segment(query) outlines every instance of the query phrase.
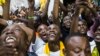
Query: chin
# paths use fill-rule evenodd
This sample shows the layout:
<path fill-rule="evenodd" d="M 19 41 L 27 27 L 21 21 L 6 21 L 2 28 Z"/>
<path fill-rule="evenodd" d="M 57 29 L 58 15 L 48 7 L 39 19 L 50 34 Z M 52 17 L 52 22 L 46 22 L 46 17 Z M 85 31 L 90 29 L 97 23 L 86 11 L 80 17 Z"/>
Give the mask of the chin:
<path fill-rule="evenodd" d="M 49 40 L 49 42 L 55 42 L 55 40 Z"/>
<path fill-rule="evenodd" d="M 7 43 L 7 45 L 6 43 L 7 47 L 17 47 L 16 43 Z"/>
<path fill-rule="evenodd" d="M 86 33 L 85 31 L 83 31 L 79 33 L 83 34 L 87 34 Z"/>
<path fill-rule="evenodd" d="M 100 40 L 96 39 L 95 40 L 96 42 L 100 42 Z"/>

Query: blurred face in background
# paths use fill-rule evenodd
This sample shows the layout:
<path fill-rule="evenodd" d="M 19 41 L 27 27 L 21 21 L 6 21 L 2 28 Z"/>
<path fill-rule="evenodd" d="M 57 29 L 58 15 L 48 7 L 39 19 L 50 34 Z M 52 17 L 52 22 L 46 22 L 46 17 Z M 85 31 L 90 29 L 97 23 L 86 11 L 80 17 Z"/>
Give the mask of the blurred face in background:
<path fill-rule="evenodd" d="M 98 26 L 97 30 L 95 32 L 95 38 L 94 38 L 96 42 L 100 42 L 100 26 Z"/>
<path fill-rule="evenodd" d="M 43 41 L 47 42 L 47 25 L 43 24 L 39 26 L 37 30 L 37 32 L 38 32 L 40 37 Z"/>
<path fill-rule="evenodd" d="M 67 28 L 70 28 L 71 24 L 72 21 L 70 16 L 65 16 L 67 17 L 64 17 L 63 21 L 63 25 Z"/>
<path fill-rule="evenodd" d="M 87 32 L 87 26 L 86 22 L 83 21 L 79 21 L 78 24 L 78 29 L 77 29 L 79 33 L 84 34 L 88 33 Z"/>

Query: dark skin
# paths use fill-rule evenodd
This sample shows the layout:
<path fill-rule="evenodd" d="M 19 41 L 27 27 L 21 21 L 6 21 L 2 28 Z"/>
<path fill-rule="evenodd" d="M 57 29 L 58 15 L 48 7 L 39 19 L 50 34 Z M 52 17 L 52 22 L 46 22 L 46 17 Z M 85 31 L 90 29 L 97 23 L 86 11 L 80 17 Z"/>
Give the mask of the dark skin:
<path fill-rule="evenodd" d="M 30 38 L 32 38 L 32 35 L 31 35 L 33 31 L 31 29 L 25 26 L 26 26 L 21 24 L 19 25 L 19 24 L 13 24 L 14 25 L 8 26 L 3 30 L 2 34 L 1 33 L 0 40 L 1 40 L 1 43 L 0 44 L 2 45 L 0 46 L 2 49 L 0 49 L 1 51 L 0 51 L 1 54 L 0 54 L 0 56 L 27 56 L 26 52 L 27 52 L 27 48 L 28 48 L 30 42 Z M 25 33 L 26 31 L 24 31 L 26 29 L 26 30 L 28 30 L 28 33 Z M 25 29 L 21 28 L 24 27 Z M 2 47 L 5 47 L 5 48 Z M 21 27 L 21 26 L 23 26 Z M 6 49 L 5 49 L 6 48 Z"/>
<path fill-rule="evenodd" d="M 95 38 L 94 39 L 96 43 L 97 48 L 100 54 L 100 24 L 95 32 Z"/>
<path fill-rule="evenodd" d="M 78 22 L 80 13 L 83 17 L 81 18 L 85 19 L 88 25 L 87 27 L 90 27 L 91 26 L 93 22 L 92 19 L 95 19 L 93 17 L 97 16 L 96 15 L 95 12 L 96 11 L 92 9 L 94 8 L 91 8 L 87 5 L 82 4 L 83 5 L 81 5 L 81 4 L 77 5 L 75 9 L 75 13 L 72 17 L 72 21 L 71 25 L 72 23 L 70 33 L 77 32 Z M 94 15 L 93 16 L 89 16 L 91 15 L 87 13 L 89 13 L 92 12 L 90 13 Z M 86 9 L 86 10 L 85 11 L 85 9 Z M 88 10 L 87 11 L 87 9 L 88 9 Z M 83 14 L 83 12 L 84 12 L 84 13 Z M 93 18 L 91 18 L 91 17 L 92 17 Z"/>
<path fill-rule="evenodd" d="M 0 24 L 6 26 L 8 24 L 6 22 L 8 21 L 4 19 L 0 19 Z"/>
<path fill-rule="evenodd" d="M 85 4 L 91 7 L 93 6 L 89 4 L 91 4 L 90 0 L 76 0 L 75 3 L 78 4 Z"/>
<path fill-rule="evenodd" d="M 48 23 L 46 21 L 48 20 L 46 18 L 48 9 L 49 1 L 51 0 L 47 0 L 46 5 L 44 8 L 44 10 L 40 11 L 34 11 L 34 15 L 39 15 L 41 17 L 42 21 L 42 23 Z"/>
<path fill-rule="evenodd" d="M 72 37 L 71 37 L 65 45 L 66 49 L 65 50 L 65 56 L 91 56 L 90 48 L 89 43 L 86 38 L 78 36 L 74 36 Z M 77 43 L 77 44 L 76 45 L 76 43 Z"/>
<path fill-rule="evenodd" d="M 65 16 L 63 20 L 63 23 L 66 28 L 70 28 L 71 24 L 72 21 L 70 16 Z"/>
<path fill-rule="evenodd" d="M 47 42 L 47 25 L 43 24 L 42 24 L 38 27 L 37 32 L 38 32 L 41 39 L 45 42 Z"/>
<path fill-rule="evenodd" d="M 78 21 L 78 28 L 77 29 L 79 33 L 83 34 L 83 35 L 87 33 L 87 27 L 86 22 L 82 21 Z"/>
<path fill-rule="evenodd" d="M 52 52 L 58 51 L 60 47 L 59 46 L 59 40 L 60 34 L 60 30 L 58 26 L 54 24 L 50 24 L 52 25 L 48 26 L 48 32 L 47 30 L 48 38 L 48 42 L 50 51 L 54 51 Z"/>

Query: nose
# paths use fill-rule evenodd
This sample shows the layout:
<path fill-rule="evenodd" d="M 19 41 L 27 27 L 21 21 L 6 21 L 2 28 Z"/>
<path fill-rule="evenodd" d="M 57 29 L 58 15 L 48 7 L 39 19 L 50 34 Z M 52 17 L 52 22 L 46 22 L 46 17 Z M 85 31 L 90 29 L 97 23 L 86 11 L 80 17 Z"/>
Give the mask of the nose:
<path fill-rule="evenodd" d="M 85 53 L 86 52 L 81 52 L 80 56 L 86 56 Z"/>
<path fill-rule="evenodd" d="M 54 32 L 54 29 L 51 29 L 50 32 Z"/>
<path fill-rule="evenodd" d="M 43 29 L 41 33 L 45 33 L 45 29 L 44 31 Z"/>
<path fill-rule="evenodd" d="M 6 34 L 12 34 L 13 32 L 13 30 L 9 29 L 11 30 L 8 30 Z"/>
<path fill-rule="evenodd" d="M 80 25 L 81 28 L 83 28 L 83 25 Z"/>

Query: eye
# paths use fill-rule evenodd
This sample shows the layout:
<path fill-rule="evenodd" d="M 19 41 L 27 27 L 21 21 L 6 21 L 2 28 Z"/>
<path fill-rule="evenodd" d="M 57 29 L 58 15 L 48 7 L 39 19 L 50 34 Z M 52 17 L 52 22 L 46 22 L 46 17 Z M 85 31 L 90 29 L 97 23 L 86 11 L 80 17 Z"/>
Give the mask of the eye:
<path fill-rule="evenodd" d="M 41 32 L 42 29 L 41 28 L 37 31 Z"/>
<path fill-rule="evenodd" d="M 21 29 L 19 28 L 15 28 L 15 31 L 21 31 Z"/>
<path fill-rule="evenodd" d="M 49 30 L 52 28 L 48 27 L 48 31 Z"/>
<path fill-rule="evenodd" d="M 76 53 L 80 53 L 82 51 L 78 48 L 77 48 L 73 51 Z"/>
<path fill-rule="evenodd" d="M 7 31 L 2 31 L 1 35 L 2 34 L 6 32 Z"/>

